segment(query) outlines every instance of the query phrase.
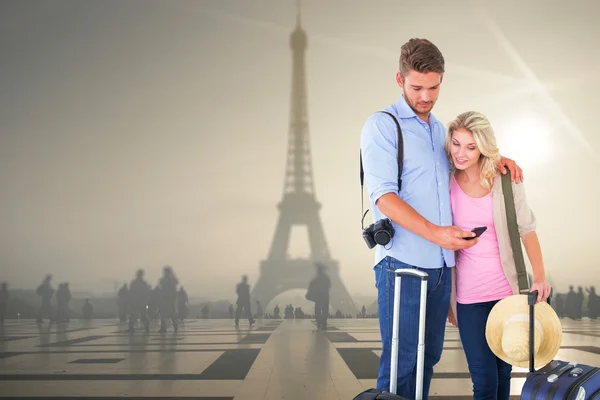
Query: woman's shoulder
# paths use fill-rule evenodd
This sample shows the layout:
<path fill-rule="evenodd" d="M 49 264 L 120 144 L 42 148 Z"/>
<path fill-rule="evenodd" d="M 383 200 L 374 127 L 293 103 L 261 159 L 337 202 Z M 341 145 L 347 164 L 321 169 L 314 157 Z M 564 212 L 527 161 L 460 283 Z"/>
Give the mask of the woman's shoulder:
<path fill-rule="evenodd" d="M 510 182 L 512 191 L 513 191 L 513 196 L 518 194 L 522 194 L 524 191 L 524 184 L 522 181 L 517 183 L 512 180 L 510 176 L 510 171 L 503 175 L 499 170 L 497 174 L 493 180 L 493 188 L 492 190 L 496 193 L 503 194 L 504 190 L 503 189 L 503 180 L 507 178 Z"/>
<path fill-rule="evenodd" d="M 494 170 L 494 175 L 492 179 L 492 191 L 501 190 L 502 186 L 502 174 L 499 172 L 501 171 L 496 170 L 495 172 Z"/>

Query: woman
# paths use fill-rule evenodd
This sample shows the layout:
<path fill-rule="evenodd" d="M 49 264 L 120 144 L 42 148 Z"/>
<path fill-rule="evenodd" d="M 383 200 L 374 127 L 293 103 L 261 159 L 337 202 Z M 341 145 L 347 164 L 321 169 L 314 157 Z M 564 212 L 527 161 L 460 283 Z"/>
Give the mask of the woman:
<path fill-rule="evenodd" d="M 445 147 L 453 168 L 450 186 L 452 211 L 454 224 L 467 232 L 476 227 L 488 227 L 475 246 L 457 253 L 455 273 L 455 290 L 456 310 L 452 305 L 449 311 L 449 321 L 458 327 L 473 383 L 474 400 L 490 399 L 508 400 L 510 396 L 510 377 L 512 366 L 497 358 L 489 348 L 485 335 L 486 322 L 491 309 L 501 299 L 519 293 L 514 260 L 512 254 L 504 208 L 501 175 L 497 168 L 500 155 L 490 123 L 484 115 L 476 112 L 465 112 L 449 124 Z M 539 290 L 538 301 L 546 300 L 550 293 L 550 286 L 546 280 L 539 241 L 535 231 L 535 217 L 527 205 L 523 184 L 512 183 L 519 231 L 533 270 L 533 282 L 530 290 Z"/>

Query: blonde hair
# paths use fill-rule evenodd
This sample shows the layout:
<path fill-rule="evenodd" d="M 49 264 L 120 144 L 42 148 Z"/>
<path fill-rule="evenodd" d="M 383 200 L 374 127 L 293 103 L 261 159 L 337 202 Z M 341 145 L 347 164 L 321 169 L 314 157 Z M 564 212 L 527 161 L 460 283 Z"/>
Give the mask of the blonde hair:
<path fill-rule="evenodd" d="M 480 169 L 480 184 L 489 191 L 492 187 L 494 178 L 499 174 L 497 166 L 501 158 L 499 150 L 496 144 L 495 135 L 490 122 L 485 115 L 474 111 L 469 111 L 461 114 L 448 125 L 445 149 L 448 157 L 453 168 L 455 167 L 451 156 L 450 149 L 453 133 L 457 130 L 463 129 L 469 131 L 473 136 L 477 147 L 481 154 L 478 164 Z"/>

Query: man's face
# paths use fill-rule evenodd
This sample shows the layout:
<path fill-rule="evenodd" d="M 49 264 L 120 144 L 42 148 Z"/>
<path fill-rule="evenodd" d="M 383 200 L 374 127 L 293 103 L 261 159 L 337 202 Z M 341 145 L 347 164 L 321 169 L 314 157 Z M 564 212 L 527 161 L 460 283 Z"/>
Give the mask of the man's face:
<path fill-rule="evenodd" d="M 406 101 L 419 117 L 424 117 L 428 116 L 437 100 L 443 76 L 443 74 L 435 72 L 422 73 L 412 70 L 404 77 L 398 72 L 396 77 L 398 85 L 403 89 L 404 97 Z"/>

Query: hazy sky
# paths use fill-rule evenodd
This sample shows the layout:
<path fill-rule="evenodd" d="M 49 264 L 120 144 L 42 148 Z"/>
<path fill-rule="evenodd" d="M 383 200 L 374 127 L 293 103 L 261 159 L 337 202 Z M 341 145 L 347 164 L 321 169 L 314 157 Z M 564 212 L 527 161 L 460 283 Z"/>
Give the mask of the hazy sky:
<path fill-rule="evenodd" d="M 276 206 L 282 196 L 290 108 L 291 62 L 289 35 L 295 24 L 294 0 L 98 1 L 14 1 L 0 4 L 0 278 L 15 288 L 36 286 L 47 271 L 55 275 L 55 284 L 69 279 L 73 290 L 112 291 L 111 279 L 131 281 L 136 268 L 145 268 L 150 282 L 155 283 L 164 264 L 171 264 L 191 295 L 233 298 L 235 284 L 245 272 L 256 283 L 259 262 L 267 256 L 278 217 Z M 374 295 L 372 257 L 361 237 L 358 153 L 360 131 L 367 116 L 395 101 L 400 93 L 394 80 L 400 46 L 411 37 L 427 37 L 441 48 L 448 65 L 435 115 L 445 123 L 461 112 L 472 109 L 487 113 L 495 127 L 502 153 L 517 160 L 525 170 L 528 199 L 538 219 L 538 231 L 549 276 L 560 291 L 568 284 L 600 284 L 597 253 L 600 213 L 597 207 L 600 142 L 596 115 L 600 107 L 598 1 L 432 1 L 428 3 L 388 1 L 304 1 L 301 21 L 309 37 L 306 59 L 310 137 L 317 197 L 322 204 L 321 216 L 331 253 L 340 264 L 342 278 L 352 294 Z M 290 256 L 307 254 L 305 231 L 299 228 L 293 235 Z"/>

